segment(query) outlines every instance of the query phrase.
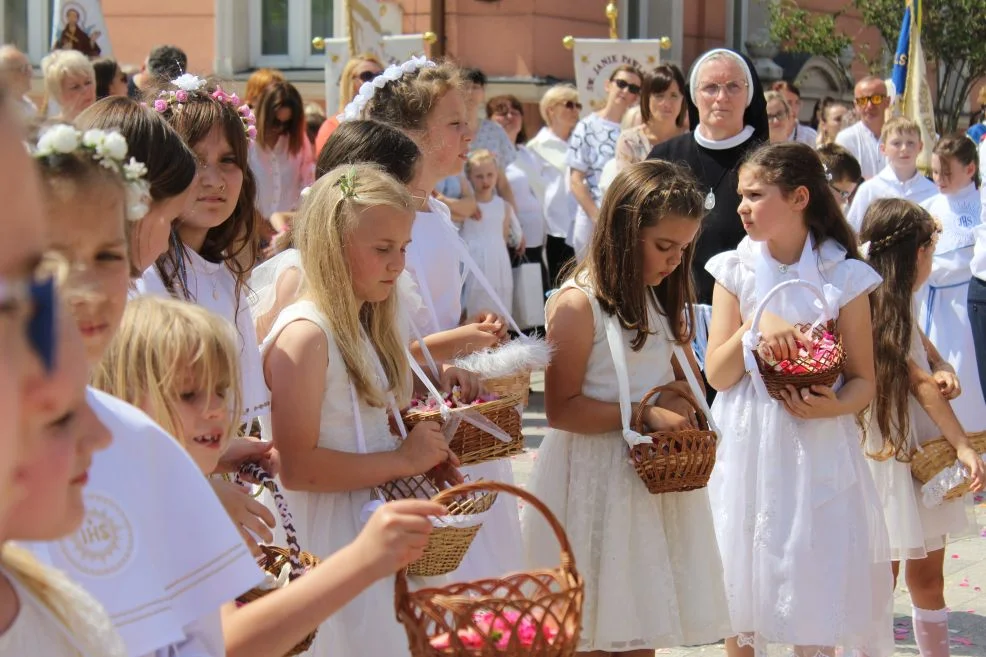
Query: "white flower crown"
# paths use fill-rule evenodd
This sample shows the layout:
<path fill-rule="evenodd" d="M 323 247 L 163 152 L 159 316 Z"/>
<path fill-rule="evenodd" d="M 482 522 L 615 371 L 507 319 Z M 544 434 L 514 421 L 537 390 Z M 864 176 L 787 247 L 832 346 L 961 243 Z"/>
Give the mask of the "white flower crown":
<path fill-rule="evenodd" d="M 344 109 L 342 114 L 337 117 L 340 122 L 357 120 L 361 119 L 366 106 L 373 97 L 377 89 L 381 89 L 391 82 L 399 81 L 405 74 L 413 73 L 420 69 L 437 67 L 435 63 L 429 60 L 424 56 L 414 57 L 400 64 L 391 65 L 383 73 L 372 80 L 362 84 L 357 95 Z"/>
<path fill-rule="evenodd" d="M 147 172 L 146 166 L 132 157 L 127 161 L 128 145 L 125 137 L 117 131 L 108 131 L 93 129 L 83 133 L 68 124 L 57 124 L 45 131 L 39 139 L 33 154 L 36 159 L 43 160 L 56 155 L 69 155 L 81 150 L 87 153 L 94 161 L 120 175 L 125 184 L 126 198 L 126 218 L 132 222 L 141 219 L 148 213 L 151 199 L 149 183 L 145 179 Z"/>

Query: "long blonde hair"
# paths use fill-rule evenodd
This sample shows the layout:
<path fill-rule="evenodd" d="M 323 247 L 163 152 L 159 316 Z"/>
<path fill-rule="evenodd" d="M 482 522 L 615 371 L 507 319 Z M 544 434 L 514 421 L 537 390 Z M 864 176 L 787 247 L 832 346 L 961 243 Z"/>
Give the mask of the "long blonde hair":
<path fill-rule="evenodd" d="M 345 249 L 365 209 L 382 206 L 410 213 L 413 206 L 410 194 L 404 186 L 376 166 L 360 164 L 342 166 L 331 171 L 317 181 L 306 198 L 295 224 L 295 238 L 305 273 L 306 294 L 327 319 L 349 375 L 359 395 L 372 406 L 383 407 L 387 404 L 387 391 L 392 392 L 400 405 L 410 399 L 410 377 L 405 345 L 398 327 L 398 299 L 395 291 L 383 302 L 361 303 L 356 298 Z M 390 390 L 381 390 L 374 384 L 376 371 L 365 348 L 364 332 L 376 351 L 384 370 Z"/>
<path fill-rule="evenodd" d="M 226 437 L 230 437 L 237 429 L 241 412 L 241 397 L 239 387 L 239 350 L 235 329 L 228 321 L 198 305 L 175 299 L 147 295 L 128 302 L 120 326 L 92 377 L 92 384 L 107 393 L 146 410 L 157 423 L 184 445 L 182 429 L 176 407 L 191 374 L 196 389 L 212 391 L 226 389 L 229 415 L 226 425 Z"/>

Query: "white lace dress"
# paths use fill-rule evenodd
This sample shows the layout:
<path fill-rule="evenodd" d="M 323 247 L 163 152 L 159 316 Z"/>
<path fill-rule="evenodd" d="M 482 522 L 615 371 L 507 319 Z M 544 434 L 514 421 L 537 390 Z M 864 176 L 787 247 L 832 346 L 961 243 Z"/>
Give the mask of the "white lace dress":
<path fill-rule="evenodd" d="M 504 236 L 504 222 L 508 205 L 499 197 L 494 197 L 491 201 L 477 203 L 483 216 L 479 221 L 469 218 L 462 224 L 460 234 L 474 259 L 504 306 L 509 310 L 512 304 L 513 294 L 513 278 L 509 254 Z M 463 291 L 463 306 L 467 317 L 471 318 L 481 311 L 496 312 L 498 305 L 473 275 L 466 275 Z"/>
<path fill-rule="evenodd" d="M 880 502 L 860 448 L 860 432 L 852 415 L 830 419 L 800 420 L 789 414 L 781 403 L 759 397 L 748 374 L 731 388 L 718 394 L 711 410 L 723 434 L 709 488 L 724 572 L 733 629 L 743 644 L 755 645 L 760 654 L 771 644 L 803 646 L 841 646 L 846 653 L 856 648 L 871 657 L 882 657 L 893 652 L 891 605 L 892 586 L 887 535 Z M 782 281 L 813 276 L 828 285 L 840 308 L 880 284 L 880 277 L 862 261 L 845 259 L 845 249 L 830 239 L 808 255 L 817 272 L 799 274 L 800 265 L 780 265 L 747 237 L 736 249 L 711 258 L 706 267 L 720 285 L 739 299 L 742 321 L 751 318 L 759 301 L 756 278 L 768 277 L 767 290 Z M 795 292 L 784 295 L 789 305 L 786 321 L 814 321 L 819 314 L 813 295 L 796 287 Z"/>
<path fill-rule="evenodd" d="M 332 657 L 365 655 L 399 657 L 409 655 L 406 633 L 394 616 L 394 577 L 388 577 L 372 585 L 322 624 L 311 649 L 304 654 L 314 657 Z M 326 389 L 321 411 L 318 447 L 353 453 L 360 451 L 350 389 L 350 379 L 327 320 L 311 302 L 302 300 L 282 310 L 261 348 L 264 357 L 284 327 L 293 322 L 306 320 L 319 327 L 327 337 L 329 366 L 326 372 Z M 285 490 L 283 495 L 293 516 L 301 549 L 320 556 L 330 555 L 352 542 L 364 527 L 360 511 L 375 498 L 371 489 L 365 489 L 332 493 L 317 493 Z M 359 400 L 358 404 L 367 453 L 395 450 L 397 443 L 389 428 L 387 410 L 374 408 Z M 266 439 L 271 435 L 267 417 L 261 419 Z M 274 543 L 283 545 L 283 531 L 277 531 Z"/>
<path fill-rule="evenodd" d="M 527 488 L 547 505 L 562 523 L 574 550 L 576 565 L 586 584 L 579 651 L 623 651 L 712 643 L 729 634 L 729 618 L 707 490 L 651 495 L 629 461 L 628 448 L 620 430 L 599 434 L 575 434 L 552 428 L 544 439 Z M 631 401 L 639 401 L 651 388 L 675 380 L 671 364 L 672 346 L 662 331 L 650 336 L 639 353 L 629 349 L 636 332 L 624 331 Z M 593 306 L 594 336 L 582 390 L 590 398 L 615 403 L 619 401 L 613 357 L 606 339 L 603 314 L 594 296 L 583 289 Z M 522 512 L 522 530 L 529 567 L 557 566 L 560 545 L 541 515 L 528 505 Z M 651 326 L 660 325 L 654 313 Z M 564 287 L 576 286 L 570 280 Z"/>
<path fill-rule="evenodd" d="M 127 653 L 121 640 L 107 614 L 95 599 L 56 570 L 47 567 L 44 572 L 44 583 L 50 590 L 51 598 L 64 608 L 57 613 L 68 620 L 64 622 L 50 609 L 6 570 L 0 569 L 0 576 L 11 582 L 20 604 L 20 609 L 11 626 L 0 635 L 0 655 L 42 657 L 125 657 Z"/>
<path fill-rule="evenodd" d="M 967 499 L 949 500 L 929 509 L 923 502 L 920 483 L 912 476 L 909 464 L 892 458 L 880 461 L 868 457 L 867 461 L 883 506 L 890 541 L 891 555 L 894 560 L 922 559 L 930 552 L 945 548 L 946 535 L 955 538 L 968 533 L 975 525 L 969 517 Z M 942 436 L 941 432 L 912 395 L 909 399 L 910 427 L 910 449 Z M 928 357 L 916 328 L 912 334 L 909 357 L 926 372 L 930 372 Z M 869 422 L 865 443 L 868 454 L 879 454 L 884 443 L 874 415 Z"/>

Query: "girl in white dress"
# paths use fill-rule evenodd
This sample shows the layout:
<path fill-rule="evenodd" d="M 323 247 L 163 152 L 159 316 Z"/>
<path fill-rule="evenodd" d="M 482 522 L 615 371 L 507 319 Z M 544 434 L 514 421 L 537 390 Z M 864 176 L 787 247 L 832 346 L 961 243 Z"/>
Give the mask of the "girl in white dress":
<path fill-rule="evenodd" d="M 259 254 L 259 224 L 255 205 L 256 183 L 248 163 L 249 142 L 256 134 L 252 112 L 216 85 L 186 74 L 169 85 L 152 104 L 187 143 L 198 160 L 199 170 L 191 201 L 178 219 L 167 253 L 145 272 L 138 284 L 139 292 L 174 296 L 195 302 L 222 316 L 236 326 L 240 337 L 241 381 L 244 424 L 269 412 L 269 395 L 262 378 L 257 337 L 246 297 L 246 282 Z"/>
<path fill-rule="evenodd" d="M 734 635 L 726 644 L 730 656 L 765 652 L 770 644 L 793 645 L 797 655 L 832 655 L 836 646 L 881 657 L 893 651 L 891 612 L 892 583 L 882 507 L 859 446 L 860 434 L 854 418 L 872 400 L 874 384 L 870 313 L 866 294 L 881 283 L 878 274 L 858 259 L 855 237 L 828 188 L 824 168 L 811 147 L 796 142 L 768 145 L 753 153 L 739 171 L 740 217 L 747 234 L 737 249 L 711 258 L 706 268 L 716 279 L 706 372 L 710 384 L 720 391 L 712 408 L 722 433 L 710 489 Z M 807 340 L 792 322 L 814 322 L 822 312 L 815 296 L 800 288 L 774 297 L 754 336 L 751 325 L 756 307 L 778 283 L 799 278 L 823 292 L 829 312 L 836 317 L 847 355 L 842 381 L 837 386 L 784 391 L 784 403 L 768 398 L 755 364 L 748 364 L 758 343 L 764 355 L 781 361 L 797 353 L 797 342 Z"/>
<path fill-rule="evenodd" d="M 906 560 L 905 577 L 912 603 L 915 639 L 923 657 L 948 657 L 949 641 L 943 570 L 946 536 L 964 532 L 969 524 L 963 499 L 945 501 L 930 509 L 922 499 L 921 485 L 910 475 L 909 460 L 919 444 L 944 436 L 956 450 L 958 459 L 971 474 L 973 491 L 982 490 L 986 475 L 981 457 L 975 452 L 948 402 L 958 389 L 954 373 L 949 369 L 932 374 L 932 364 L 915 321 L 913 292 L 922 286 L 930 274 L 939 232 L 932 217 L 918 206 L 900 199 L 876 200 L 865 214 L 860 234 L 868 261 L 883 278 L 883 284 L 871 293 L 876 374 L 876 397 L 865 415 L 867 460 L 882 502 L 889 533 L 895 579 L 902 560 Z"/>
<path fill-rule="evenodd" d="M 496 160 L 491 152 L 482 149 L 471 152 L 466 167 L 467 177 L 475 192 L 480 214 L 479 220 L 469 216 L 461 225 L 460 234 L 473 258 L 491 285 L 498 298 L 509 306 L 513 297 L 513 279 L 507 244 L 511 235 L 512 223 L 516 221 L 513 208 L 495 193 L 498 174 Z M 474 276 L 466 278 L 463 294 L 463 305 L 467 316 L 476 316 L 480 311 L 496 309 L 496 305 Z"/>
<path fill-rule="evenodd" d="M 141 411 L 104 393 L 90 390 L 89 407 L 117 439 L 93 460 L 86 496 L 86 520 L 78 531 L 57 541 L 30 546 L 38 558 L 61 569 L 104 604 L 133 656 L 160 650 L 203 651 L 202 643 L 211 644 L 215 655 L 224 654 L 219 606 L 250 588 L 263 577 L 212 489 L 174 441 Z M 129 144 L 118 132 L 93 130 L 82 133 L 70 126 L 54 125 L 42 134 L 33 152 L 43 183 L 45 219 L 51 235 L 50 260 L 66 273 L 65 287 L 71 315 L 82 335 L 89 367 L 96 367 L 117 330 L 127 301 L 132 265 L 128 256 L 148 234 L 138 222 L 159 220 L 155 213 L 141 218 L 148 205 L 167 212 L 146 197 L 138 167 L 129 157 Z M 231 515 L 253 501 L 239 489 L 229 506 Z M 179 524 L 196 539 L 194 550 L 171 528 Z M 161 123 L 138 117 L 136 131 L 142 133 Z M 262 449 L 240 451 L 240 458 L 262 458 Z M 169 592 L 176 580 L 187 583 L 178 594 Z"/>
<path fill-rule="evenodd" d="M 330 554 L 354 540 L 365 522 L 378 484 L 431 471 L 437 479 L 457 480 L 456 461 L 436 423 L 420 423 L 399 443 L 387 423 L 395 405 L 408 403 L 411 384 L 404 340 L 397 326 L 395 284 L 404 266 L 404 252 L 410 239 L 413 216 L 411 197 L 403 186 L 374 167 L 359 165 L 338 168 L 317 181 L 303 205 L 295 229 L 307 288 L 303 298 L 282 311 L 263 344 L 264 373 L 272 395 L 271 429 L 282 459 L 281 484 L 293 515 L 300 545 L 316 554 Z M 342 655 L 385 655 L 392 657 L 408 654 L 406 634 L 393 615 L 393 578 L 386 578 L 372 585 L 323 624 L 309 654 L 319 657 Z M 457 379 L 467 395 L 475 396 L 478 386 L 464 376 Z"/>
<path fill-rule="evenodd" d="M 626 438 L 628 417 L 621 417 L 620 386 L 629 383 L 629 401 L 637 401 L 654 386 L 672 383 L 689 367 L 698 373 L 689 345 L 694 328 L 684 306 L 694 296 L 689 276 L 692 244 L 701 224 L 703 196 L 693 178 L 678 167 L 658 160 L 629 165 L 615 180 L 603 205 L 588 257 L 547 305 L 548 339 L 556 349 L 546 372 L 545 407 L 551 429 L 543 441 L 528 488 L 551 508 L 565 528 L 586 586 L 579 654 L 652 656 L 656 648 L 712 643 L 729 633 L 729 621 L 707 489 L 651 495 L 629 461 Z M 648 430 L 674 430 L 694 425 L 694 416 L 683 396 L 704 396 L 704 389 L 679 394 L 664 392 L 643 416 Z M 559 545 L 547 524 L 528 506 L 522 514 L 524 543 L 531 567 L 557 565 Z M 674 345 L 682 345 L 687 362 L 672 357 Z M 606 338 L 609 329 L 625 344 L 619 349 Z"/>
<path fill-rule="evenodd" d="M 233 327 L 223 319 L 195 304 L 147 295 L 128 304 L 121 327 L 94 377 L 96 385 L 146 410 L 180 442 L 205 476 L 214 472 L 239 422 L 237 339 Z M 432 526 L 426 514 L 442 514 L 442 506 L 423 501 L 395 502 L 376 512 L 356 541 L 332 555 L 319 555 L 323 562 L 305 575 L 302 586 L 293 583 L 243 607 L 227 601 L 223 610 L 224 645 L 228 654 L 235 657 L 283 655 L 364 588 L 420 556 Z"/>
<path fill-rule="evenodd" d="M 975 432 L 986 430 L 986 401 L 979 379 L 975 344 L 967 307 L 968 288 L 972 277 L 971 264 L 975 243 L 975 230 L 982 222 L 981 216 L 982 206 L 979 188 L 978 154 L 974 143 L 963 133 L 941 139 L 936 146 L 932 158 L 932 175 L 941 192 L 921 205 L 942 224 L 942 234 L 935 251 L 932 270 L 925 288 L 918 292 L 919 306 L 919 326 L 955 370 L 963 391 L 952 403 L 955 414 L 966 431 Z"/>
<path fill-rule="evenodd" d="M 423 155 L 418 177 L 408 186 L 416 200 L 423 200 L 416 215 L 406 266 L 419 290 L 422 301 L 419 311 L 411 313 L 412 335 L 424 336 L 424 342 L 432 349 L 432 337 L 442 340 L 431 353 L 439 360 L 448 360 L 494 346 L 506 337 L 508 323 L 496 313 L 505 314 L 502 303 L 493 310 L 486 309 L 464 322 L 461 303 L 464 275 L 475 277 L 474 271 L 463 274 L 463 264 L 471 258 L 452 221 L 447 206 L 429 197 L 441 179 L 459 172 L 466 158 L 471 138 L 467 125 L 461 71 L 451 63 L 436 65 L 421 58 L 390 69 L 383 77 L 387 81 L 380 89 L 366 88 L 372 96 L 363 101 L 367 117 L 398 127 L 415 141 Z M 455 581 L 468 581 L 498 576 L 521 569 L 523 565 L 518 507 L 509 496 L 500 496 L 487 516 L 460 568 L 449 575 Z M 483 479 L 511 483 L 514 475 L 508 458 L 462 468 L 462 472 L 473 480 Z M 362 110 L 354 106 L 354 115 L 359 116 Z"/>

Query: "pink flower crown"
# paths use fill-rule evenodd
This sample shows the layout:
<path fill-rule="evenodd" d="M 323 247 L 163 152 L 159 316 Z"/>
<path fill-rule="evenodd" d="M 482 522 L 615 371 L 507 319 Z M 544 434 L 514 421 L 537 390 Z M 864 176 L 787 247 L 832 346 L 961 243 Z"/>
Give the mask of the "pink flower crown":
<path fill-rule="evenodd" d="M 189 101 L 193 94 L 202 92 L 207 82 L 199 77 L 189 74 L 184 74 L 170 83 L 178 89 L 161 91 L 156 99 L 150 105 L 156 112 L 163 113 L 173 108 L 180 108 Z M 218 101 L 233 106 L 236 110 L 242 122 L 247 138 L 251 142 L 256 139 L 257 133 L 255 116 L 251 108 L 245 104 L 241 104 L 241 100 L 235 93 L 229 94 L 217 86 L 216 90 L 208 96 Z"/>

